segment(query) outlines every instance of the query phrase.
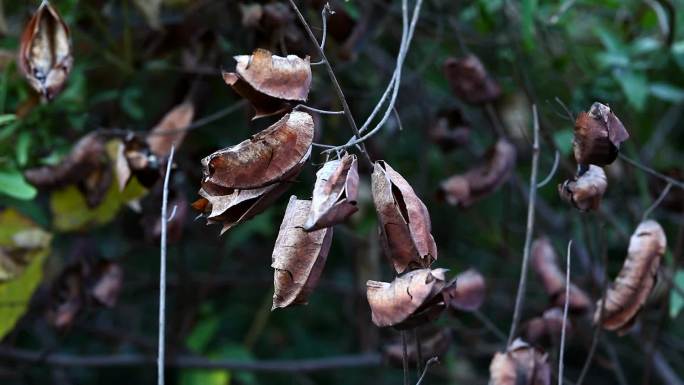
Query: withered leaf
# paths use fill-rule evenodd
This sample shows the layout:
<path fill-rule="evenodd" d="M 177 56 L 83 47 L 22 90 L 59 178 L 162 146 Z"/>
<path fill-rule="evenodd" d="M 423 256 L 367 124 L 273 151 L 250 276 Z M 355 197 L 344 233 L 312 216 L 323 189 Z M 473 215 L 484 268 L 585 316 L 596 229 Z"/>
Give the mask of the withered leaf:
<path fill-rule="evenodd" d="M 51 6 L 49 2 L 43 2 L 26 25 L 22 34 L 19 55 L 19 67 L 33 88 L 48 100 L 53 99 L 64 87 L 68 76 L 73 66 L 72 50 L 69 29 L 55 8 Z"/>
<path fill-rule="evenodd" d="M 312 117 L 307 113 L 295 111 L 285 116 L 267 129 L 256 134 L 252 138 L 235 145 L 216 152 L 206 157 L 202 161 L 205 182 L 209 182 L 222 187 L 240 189 L 250 189 L 262 187 L 278 182 L 305 157 L 311 146 L 313 138 L 314 126 Z"/>
<path fill-rule="evenodd" d="M 431 232 L 431 223 L 428 211 L 424 204 L 418 197 L 407 181 L 384 161 L 377 161 L 374 165 L 374 170 L 372 176 L 372 194 L 378 216 L 382 242 L 386 255 L 390 258 L 397 273 L 401 273 L 410 268 L 421 268 L 428 267 L 438 256 L 437 248 Z"/>
<path fill-rule="evenodd" d="M 494 192 L 510 178 L 516 162 L 516 152 L 515 148 L 511 143 L 504 139 L 499 139 L 495 145 L 489 150 L 480 164 L 462 174 L 455 175 L 447 179 L 441 183 L 439 193 L 440 197 L 444 199 L 450 204 L 462 207 L 469 207 L 479 200 Z"/>
<path fill-rule="evenodd" d="M 483 104 L 495 101 L 501 96 L 501 89 L 497 82 L 490 77 L 479 58 L 474 55 L 470 54 L 462 58 L 448 58 L 443 65 L 445 75 L 450 86 L 455 95 L 460 99 L 470 104 Z"/>
<path fill-rule="evenodd" d="M 508 348 L 506 352 L 497 352 L 494 356 L 489 368 L 490 372 L 490 385 L 547 385 L 551 384 L 551 370 L 548 361 L 548 356 L 540 350 L 529 345 L 520 339 L 516 339 Z"/>
<path fill-rule="evenodd" d="M 309 296 L 316 286 L 325 265 L 332 239 L 333 228 L 326 228 L 309 232 L 304 231 L 303 226 L 310 209 L 311 201 L 298 199 L 292 195 L 285 213 L 274 248 L 272 258 L 272 266 L 274 270 L 274 284 L 273 309 L 287 307 L 293 305 L 306 304 Z"/>
<path fill-rule="evenodd" d="M 598 209 L 603 196 L 607 188 L 607 177 L 602 167 L 590 165 L 588 169 L 578 177 L 571 180 L 567 180 L 558 186 L 558 190 L 561 197 L 572 204 L 581 211 L 592 211 Z"/>
<path fill-rule="evenodd" d="M 616 159 L 619 149 L 620 143 L 628 139 L 629 134 L 623 125 L 609 107 L 598 102 L 592 104 L 588 113 L 582 111 L 578 116 L 575 123 L 573 146 L 573 150 L 576 161 L 580 164 L 584 165 L 595 164 L 593 165 L 604 166 L 610 164 Z"/>
<path fill-rule="evenodd" d="M 536 317 L 527 322 L 523 327 L 523 334 L 526 340 L 537 345 L 550 345 L 560 340 L 563 327 L 563 313 L 562 309 L 558 307 L 554 307 L 545 311 L 541 317 Z M 571 319 L 566 319 L 566 335 L 569 335 L 572 331 Z"/>
<path fill-rule="evenodd" d="M 248 100 L 253 107 L 255 111 L 254 119 L 279 114 L 283 112 L 288 111 L 292 106 L 286 101 L 266 95 L 256 90 L 250 85 L 235 73 L 231 72 L 223 72 L 222 75 L 224 82 L 232 88 L 237 93 L 244 98 Z"/>
<path fill-rule="evenodd" d="M 464 311 L 473 311 L 478 309 L 484 301 L 486 290 L 486 286 L 484 278 L 477 270 L 471 268 L 457 275 L 453 283 L 447 286 L 443 291 L 444 300 L 447 306 Z"/>
<path fill-rule="evenodd" d="M 358 210 L 356 203 L 358 192 L 359 175 L 356 156 L 347 154 L 340 159 L 327 162 L 316 174 L 317 178 L 314 188 L 311 209 L 304 227 L 306 231 L 311 231 L 341 223 Z"/>
<path fill-rule="evenodd" d="M 162 120 L 153 128 L 147 137 L 147 143 L 151 152 L 159 158 L 163 158 L 169 155 L 172 145 L 177 149 L 182 143 L 185 137 L 188 127 L 194 118 L 195 108 L 192 102 L 186 101 L 176 106 L 166 114 Z"/>
<path fill-rule="evenodd" d="M 375 281 L 367 281 L 367 297 L 372 313 L 372 322 L 379 327 L 393 326 L 397 328 L 408 328 L 435 318 L 440 314 L 444 307 L 441 296 L 442 289 L 446 286 L 445 277 L 446 269 L 418 269 L 397 277 L 391 283 Z"/>
<path fill-rule="evenodd" d="M 545 290 L 553 305 L 559 307 L 563 307 L 565 302 L 565 293 L 566 289 L 565 280 L 565 272 L 560 269 L 558 265 L 558 258 L 549 239 L 545 237 L 534 240 L 531 249 L 531 264 L 533 269 L 541 280 Z M 591 302 L 588 296 L 579 288 L 571 282 L 570 287 L 569 310 L 574 313 L 581 313 L 587 311 L 591 306 Z"/>
<path fill-rule="evenodd" d="M 63 329 L 69 327 L 73 323 L 77 316 L 81 311 L 86 301 L 83 280 L 83 273 L 81 264 L 73 264 L 64 269 L 53 284 L 51 289 L 52 303 L 48 315 L 48 319 L 53 326 L 59 329 Z"/>
<path fill-rule="evenodd" d="M 602 327 L 607 330 L 623 332 L 630 327 L 652 291 L 655 284 L 657 272 L 666 249 L 667 240 L 662 227 L 652 219 L 641 222 L 629 240 L 628 255 L 618 276 L 605 295 L 605 306 L 599 299 L 594 316 L 594 322 L 601 322 Z M 602 317 L 601 312 L 602 305 L 604 307 Z"/>
<path fill-rule="evenodd" d="M 452 342 L 453 338 L 450 328 L 441 328 L 434 330 L 428 330 L 421 333 L 420 346 L 420 350 L 423 360 L 432 357 L 441 357 L 447 352 Z M 384 356 L 388 359 L 390 363 L 396 366 L 401 366 L 403 361 L 403 346 L 401 341 L 395 341 L 383 348 Z M 416 344 L 409 344 L 407 347 L 407 355 L 409 364 L 414 365 L 418 362 L 418 353 Z"/>
<path fill-rule="evenodd" d="M 111 307 L 115 305 L 122 287 L 123 273 L 121 266 L 116 263 L 107 261 L 102 261 L 97 266 L 92 278 L 92 284 L 90 288 L 90 295 L 100 304 L 104 306 Z"/>
<path fill-rule="evenodd" d="M 151 151 L 146 141 L 131 132 L 118 147 L 117 152 L 117 158 L 115 161 L 115 169 L 119 187 L 122 192 L 133 175 L 141 184 L 146 187 L 151 187 L 160 179 L 162 164 L 158 156 Z"/>
<path fill-rule="evenodd" d="M 35 258 L 49 249 L 52 236 L 51 234 L 38 227 L 34 227 L 15 232 L 10 238 L 8 244 L 0 247 L 0 283 L 17 277 L 22 274 Z"/>

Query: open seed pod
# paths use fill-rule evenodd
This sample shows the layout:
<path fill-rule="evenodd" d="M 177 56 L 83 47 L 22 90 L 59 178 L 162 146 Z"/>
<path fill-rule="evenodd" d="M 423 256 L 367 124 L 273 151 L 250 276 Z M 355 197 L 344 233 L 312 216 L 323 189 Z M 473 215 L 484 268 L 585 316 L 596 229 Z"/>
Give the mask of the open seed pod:
<path fill-rule="evenodd" d="M 563 310 L 558 307 L 554 307 L 545 311 L 541 317 L 536 317 L 527 322 L 523 327 L 523 335 L 528 342 L 537 345 L 550 345 L 560 340 L 563 327 Z M 572 331 L 571 319 L 568 319 L 566 325 L 566 335 L 569 335 Z"/>
<path fill-rule="evenodd" d="M 587 171 L 571 180 L 567 180 L 558 186 L 559 195 L 565 200 L 581 211 L 592 211 L 598 209 L 603 196 L 607 188 L 607 178 L 603 168 L 596 166 L 590 165 Z"/>
<path fill-rule="evenodd" d="M 367 281 L 367 297 L 372 313 L 372 322 L 379 327 L 392 326 L 398 329 L 411 328 L 430 321 L 438 317 L 444 308 L 441 294 L 442 290 L 446 285 L 445 278 L 446 269 L 418 269 L 397 277 L 391 283 L 375 281 Z"/>
<path fill-rule="evenodd" d="M 452 308 L 464 311 L 473 311 L 478 309 L 484 301 L 486 290 L 486 285 L 483 276 L 476 270 L 471 268 L 457 275 L 453 283 L 448 285 L 443 291 L 444 300 L 447 305 Z"/>
<path fill-rule="evenodd" d="M 304 227 L 306 231 L 311 231 L 341 223 L 358 210 L 356 203 L 358 192 L 359 175 L 356 156 L 347 154 L 340 159 L 327 162 L 316 174 L 317 178 L 314 188 L 311 209 Z"/>
<path fill-rule="evenodd" d="M 566 289 L 565 280 L 565 272 L 560 269 L 558 265 L 558 258 L 549 239 L 545 237 L 534 240 L 531 249 L 531 264 L 533 269 L 541 280 L 545 290 L 548 295 L 553 306 L 563 307 L 565 302 L 565 293 Z M 571 283 L 570 287 L 569 310 L 574 313 L 581 313 L 585 312 L 591 308 L 591 299 L 579 288 Z"/>
<path fill-rule="evenodd" d="M 151 187 L 160 179 L 162 164 L 159 157 L 152 153 L 146 141 L 131 132 L 119 145 L 117 151 L 117 158 L 115 162 L 115 168 L 118 184 L 121 191 L 127 186 L 133 176 L 145 187 Z"/>
<path fill-rule="evenodd" d="M 410 268 L 421 268 L 428 267 L 438 256 L 435 242 L 431 234 L 431 223 L 429 214 L 425 205 L 418 197 L 407 181 L 384 161 L 377 161 L 374 165 L 374 170 L 372 176 L 372 194 L 378 216 L 382 243 L 387 256 L 392 262 L 397 273 L 401 273 Z"/>
<path fill-rule="evenodd" d="M 469 207 L 479 200 L 494 192 L 509 179 L 515 166 L 516 156 L 516 151 L 514 146 L 509 142 L 504 139 L 499 139 L 493 147 L 489 149 L 481 163 L 462 174 L 455 175 L 447 179 L 440 184 L 440 188 L 438 192 L 438 196 L 450 204 L 462 207 Z"/>
<path fill-rule="evenodd" d="M 470 125 L 465 120 L 460 110 L 455 108 L 443 111 L 440 111 L 429 129 L 429 136 L 431 141 L 439 146 L 442 150 L 446 152 L 465 145 L 470 140 Z"/>
<path fill-rule="evenodd" d="M 31 86 L 47 100 L 51 100 L 62 91 L 73 65 L 72 49 L 69 29 L 55 8 L 47 2 L 43 2 L 26 25 L 21 37 L 19 53 L 19 67 Z"/>
<path fill-rule="evenodd" d="M 453 338 L 450 328 L 436 328 L 430 327 L 429 330 L 420 330 L 420 351 L 423 361 L 433 357 L 442 357 L 448 350 L 452 342 Z M 383 354 L 393 366 L 401 367 L 403 362 L 403 346 L 400 340 L 396 340 L 391 343 L 383 347 Z M 407 357 L 410 365 L 415 365 L 418 360 L 418 353 L 416 345 L 412 343 L 407 345 Z"/>
<path fill-rule="evenodd" d="M 548 355 L 540 350 L 531 346 L 520 339 L 516 339 L 508 348 L 506 352 L 497 352 L 494 357 L 490 365 L 490 385 L 551 385 L 551 370 L 548 361 Z"/>
<path fill-rule="evenodd" d="M 647 220 L 640 223 L 630 239 L 628 251 L 628 255 L 618 276 L 605 295 L 605 305 L 599 299 L 594 316 L 594 323 L 600 322 L 604 329 L 624 333 L 630 328 L 654 287 L 657 273 L 663 255 L 666 249 L 666 236 L 661 226 L 653 220 Z"/>
<path fill-rule="evenodd" d="M 100 305 L 108 307 L 113 307 L 116 303 L 123 284 L 123 270 L 119 264 L 108 261 L 100 261 L 95 267 L 92 275 L 89 279 L 90 283 L 89 288 L 89 292 L 93 299 Z"/>
<path fill-rule="evenodd" d="M 304 231 L 303 226 L 309 213 L 311 201 L 298 199 L 292 195 L 285 213 L 273 251 L 271 268 L 274 267 L 274 292 L 272 309 L 287 307 L 293 305 L 306 304 L 309 296 L 316 286 L 325 265 L 332 239 L 333 228 L 326 228 L 308 232 Z"/>
<path fill-rule="evenodd" d="M 314 124 L 311 115 L 303 112 L 295 111 L 285 116 L 268 128 L 256 134 L 251 138 L 233 146 L 218 151 L 202 159 L 204 182 L 209 182 L 221 187 L 239 189 L 252 189 L 283 181 L 283 176 L 296 167 L 309 151 L 312 143 L 314 131 Z"/>
<path fill-rule="evenodd" d="M 582 165 L 587 165 L 592 164 L 600 166 L 604 166 L 610 164 L 616 159 L 619 149 L 620 144 L 629 138 L 629 134 L 621 122 L 608 106 L 595 101 L 588 112 L 581 112 L 578 116 L 575 123 L 573 146 L 574 155 L 577 162 Z"/>
<path fill-rule="evenodd" d="M 257 112 L 255 118 L 276 114 L 289 109 L 289 102 L 302 102 L 306 101 L 310 87 L 312 77 L 309 57 L 302 59 L 294 55 L 283 57 L 272 55 L 268 50 L 258 49 L 251 55 L 244 55 L 234 56 L 237 63 L 236 72 L 223 72 L 223 79 L 229 85 L 239 94 L 251 102 Z"/>
<path fill-rule="evenodd" d="M 490 77 L 479 58 L 474 55 L 470 54 L 462 58 L 448 58 L 444 63 L 443 67 L 446 78 L 456 96 L 467 103 L 476 105 L 489 103 L 494 101 L 501 96 L 501 89 L 497 82 Z"/>

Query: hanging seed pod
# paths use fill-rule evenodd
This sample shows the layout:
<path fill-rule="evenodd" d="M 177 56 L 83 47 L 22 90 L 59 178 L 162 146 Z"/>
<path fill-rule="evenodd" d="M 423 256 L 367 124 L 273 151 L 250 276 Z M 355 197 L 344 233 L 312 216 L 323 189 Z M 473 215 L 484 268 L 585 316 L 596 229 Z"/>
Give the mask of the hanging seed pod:
<path fill-rule="evenodd" d="M 474 55 L 470 54 L 460 59 L 452 58 L 448 58 L 445 62 L 443 67 L 446 78 L 456 96 L 467 103 L 477 105 L 489 103 L 498 99 L 501 95 L 501 89 L 497 82 L 489 76 L 480 59 Z"/>
<path fill-rule="evenodd" d="M 494 357 L 490 365 L 490 385 L 551 385 L 551 370 L 548 361 L 548 356 L 540 350 L 529 345 L 520 339 L 516 339 L 508 348 L 506 352 L 497 352 Z"/>
<path fill-rule="evenodd" d="M 605 295 L 606 300 L 605 305 L 599 299 L 594 316 L 594 323 L 600 322 L 604 329 L 624 333 L 632 325 L 654 287 L 656 279 L 657 272 L 666 249 L 666 236 L 661 226 L 653 220 L 646 220 L 639 225 L 630 239 L 628 251 L 628 255 L 618 276 Z M 600 309 L 604 306 L 602 316 Z"/>
<path fill-rule="evenodd" d="M 358 210 L 356 206 L 359 179 L 356 155 L 347 155 L 340 159 L 327 162 L 316 174 L 317 178 L 314 188 L 311 209 L 304 227 L 306 231 L 310 231 L 332 226 L 336 224 L 341 223 Z"/>
<path fill-rule="evenodd" d="M 443 200 L 452 205 L 457 205 L 461 207 L 469 207 L 479 200 L 494 192 L 509 179 L 515 166 L 516 156 L 516 151 L 514 146 L 509 142 L 504 139 L 500 139 L 486 154 L 482 162 L 478 165 L 464 173 L 452 176 L 441 183 L 438 192 L 438 197 Z"/>
<path fill-rule="evenodd" d="M 386 254 L 392 262 L 397 273 L 402 273 L 410 268 L 422 268 L 430 266 L 433 261 L 437 259 L 437 250 L 435 242 L 431 234 L 431 223 L 429 214 L 425 205 L 417 196 L 407 181 L 384 161 L 379 161 L 374 163 L 374 171 L 372 175 L 372 194 L 378 216 L 382 243 Z"/>
<path fill-rule="evenodd" d="M 486 290 L 486 285 L 483 277 L 476 269 L 469 269 L 457 275 L 453 283 L 448 285 L 443 291 L 444 300 L 447 305 L 452 308 L 464 311 L 474 311 L 478 309 L 484 301 Z"/>
<path fill-rule="evenodd" d="M 601 166 L 605 166 L 612 163 L 616 158 L 619 151 L 620 144 L 629 138 L 629 134 L 621 122 L 608 106 L 595 101 L 592 105 L 588 113 L 582 111 L 578 116 L 575 123 L 573 146 L 574 155 L 577 163 L 585 166 L 591 164 Z"/>
<path fill-rule="evenodd" d="M 112 262 L 104 261 L 100 261 L 95 267 L 93 275 L 90 279 L 89 292 L 91 297 L 99 304 L 110 308 L 115 306 L 123 284 L 123 270 L 119 264 Z"/>
<path fill-rule="evenodd" d="M 324 267 L 331 244 L 333 232 L 332 227 L 309 232 L 304 231 L 303 226 L 310 209 L 311 201 L 298 199 L 292 196 L 287 207 L 273 251 L 271 267 L 275 268 L 274 277 L 274 292 L 272 309 L 287 307 L 293 305 L 306 304 L 309 296 L 316 286 Z"/>
<path fill-rule="evenodd" d="M 411 271 L 394 279 L 391 283 L 375 281 L 367 281 L 367 297 L 372 313 L 372 319 L 374 324 L 379 327 L 393 326 L 398 329 L 410 328 L 430 321 L 438 317 L 445 307 L 440 294 L 446 285 L 445 278 L 446 269 L 420 269 Z"/>
<path fill-rule="evenodd" d="M 585 212 L 589 211 L 593 211 L 598 209 L 603 196 L 607 188 L 607 178 L 603 168 L 594 165 L 590 165 L 587 171 L 571 180 L 567 180 L 558 186 L 559 195 L 565 200 L 581 211 Z"/>
<path fill-rule="evenodd" d="M 73 64 L 72 50 L 69 29 L 57 11 L 48 2 L 44 1 L 27 24 L 22 34 L 19 55 L 19 66 L 30 85 L 46 99 L 51 100 L 60 93 L 64 86 Z"/>
<path fill-rule="evenodd" d="M 523 334 L 526 340 L 535 345 L 551 345 L 560 340 L 563 327 L 563 310 L 558 307 L 554 307 L 545 311 L 541 317 L 536 317 L 527 322 L 523 327 Z M 569 336 L 572 331 L 571 319 L 566 319 L 566 335 Z"/>
<path fill-rule="evenodd" d="M 471 128 L 468 122 L 464 118 L 460 110 L 455 108 L 444 111 L 440 111 L 435 120 L 429 129 L 429 137 L 432 142 L 436 144 L 445 152 L 464 146 L 469 141 Z"/>
<path fill-rule="evenodd" d="M 566 289 L 565 278 L 565 272 L 561 271 L 558 265 L 558 258 L 548 238 L 542 237 L 534 241 L 531 248 L 531 264 L 533 269 L 541 280 L 545 290 L 553 306 L 563 307 L 565 302 L 565 295 Z M 587 311 L 591 306 L 591 302 L 588 296 L 579 288 L 570 282 L 569 310 L 574 313 L 582 313 Z"/>

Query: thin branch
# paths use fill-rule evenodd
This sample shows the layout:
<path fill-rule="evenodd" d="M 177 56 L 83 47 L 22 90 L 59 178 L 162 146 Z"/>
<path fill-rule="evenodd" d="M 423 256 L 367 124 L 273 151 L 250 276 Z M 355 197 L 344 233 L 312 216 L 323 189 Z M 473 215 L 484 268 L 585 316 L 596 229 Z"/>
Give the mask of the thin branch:
<path fill-rule="evenodd" d="M 516 333 L 521 316 L 526 288 L 530 251 L 534 227 L 535 208 L 537 188 L 537 178 L 540 148 L 539 141 L 539 122 L 536 104 L 532 106 L 533 111 L 534 127 L 533 126 L 534 135 L 532 159 L 532 168 L 530 178 L 530 187 L 527 218 L 525 242 L 521 270 L 512 323 L 509 333 L 507 345 L 512 343 Z"/>
<path fill-rule="evenodd" d="M 427 361 L 424 369 L 421 376 L 420 377 L 417 382 L 416 385 L 421 385 L 430 367 L 434 364 L 438 364 L 440 362 L 439 361 L 438 357 L 432 357 Z"/>
<path fill-rule="evenodd" d="M 633 166 L 643 171 L 663 180 L 671 184 L 675 187 L 682 189 L 684 189 L 684 182 L 670 177 L 658 172 L 653 169 L 649 167 L 644 165 L 637 161 L 632 159 L 621 153 L 617 155 L 623 160 Z"/>
<path fill-rule="evenodd" d="M 166 265 L 167 243 L 168 208 L 168 187 L 175 149 L 175 146 L 172 146 L 167 162 L 166 174 L 164 180 L 161 213 L 160 263 L 159 304 L 159 317 L 158 352 L 157 362 L 158 372 L 158 385 L 164 385 L 165 349 L 165 342 L 164 338 L 165 332 L 165 313 L 166 291 Z"/>
<path fill-rule="evenodd" d="M 301 104 L 295 107 L 294 110 L 298 110 L 303 109 L 313 112 L 321 114 L 332 115 L 344 115 L 346 111 L 332 111 L 319 109 L 305 105 Z"/>
<path fill-rule="evenodd" d="M 565 296 L 562 324 L 559 359 L 558 380 L 558 385 L 563 385 L 564 361 L 565 344 L 568 313 L 570 293 L 570 272 L 572 239 L 570 240 L 567 247 L 566 266 Z"/>
<path fill-rule="evenodd" d="M 471 313 L 495 336 L 503 342 L 507 340 L 505 333 L 499 328 L 483 313 L 479 310 L 476 310 Z"/>
<path fill-rule="evenodd" d="M 409 373 L 408 362 L 407 331 L 401 331 L 402 354 L 403 377 L 403 385 L 409 385 Z"/>
<path fill-rule="evenodd" d="M 537 185 L 537 189 L 543 187 L 551 181 L 556 173 L 557 169 L 560 162 L 560 153 L 557 149 L 555 152 L 554 161 L 552 168 L 548 175 L 540 182 Z"/>
<path fill-rule="evenodd" d="M 647 219 L 649 217 L 653 210 L 655 210 L 662 202 L 667 196 L 673 186 L 672 183 L 668 183 L 665 188 L 661 193 L 654 203 L 645 210 L 643 215 L 642 217 L 642 221 Z"/>
<path fill-rule="evenodd" d="M 413 331 L 414 333 L 414 340 L 416 351 L 416 367 L 419 378 L 420 376 L 422 363 L 423 359 L 422 354 L 422 349 L 420 337 L 417 326 Z"/>
<path fill-rule="evenodd" d="M 322 25 L 322 34 L 320 46 L 320 51 L 324 51 L 327 38 L 327 17 L 328 13 L 330 15 L 334 14 L 334 10 L 333 12 L 328 2 L 326 2 L 326 3 L 321 11 Z"/>

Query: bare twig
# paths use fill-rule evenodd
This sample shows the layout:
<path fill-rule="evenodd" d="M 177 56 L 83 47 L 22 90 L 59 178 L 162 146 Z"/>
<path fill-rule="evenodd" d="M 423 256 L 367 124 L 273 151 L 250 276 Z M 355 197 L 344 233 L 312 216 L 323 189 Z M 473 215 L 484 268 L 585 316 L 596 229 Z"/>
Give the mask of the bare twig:
<path fill-rule="evenodd" d="M 479 310 L 476 310 L 471 313 L 485 326 L 486 330 L 487 329 L 495 336 L 503 342 L 507 340 L 505 333 L 499 328 L 483 313 Z"/>
<path fill-rule="evenodd" d="M 305 105 L 301 104 L 295 107 L 294 110 L 304 109 L 313 112 L 321 114 L 334 115 L 341 115 L 345 114 L 345 111 L 332 111 L 319 109 Z"/>
<path fill-rule="evenodd" d="M 665 188 L 651 206 L 648 207 L 644 212 L 642 217 L 642 221 L 645 220 L 649 217 L 653 210 L 655 210 L 662 202 L 666 197 L 670 191 L 672 187 L 672 183 L 668 183 Z"/>
<path fill-rule="evenodd" d="M 540 148 L 539 145 L 539 120 L 536 105 L 533 105 L 534 132 L 532 160 L 532 168 L 530 178 L 530 187 L 527 218 L 525 242 L 523 253 L 523 258 L 520 277 L 511 327 L 509 332 L 507 346 L 513 342 L 520 320 L 523 306 L 526 287 L 530 252 L 531 245 L 534 228 L 535 207 L 537 187 L 537 178 Z"/>
<path fill-rule="evenodd" d="M 436 357 L 432 357 L 427 361 L 424 369 L 421 376 L 420 377 L 417 382 L 416 385 L 421 385 L 429 369 L 433 364 L 438 364 L 440 360 Z"/>
<path fill-rule="evenodd" d="M 563 314 L 559 358 L 558 381 L 558 385 L 563 385 L 564 361 L 565 343 L 568 312 L 570 293 L 570 273 L 572 240 L 570 240 L 567 247 L 566 268 L 565 294 L 565 298 Z"/>
<path fill-rule="evenodd" d="M 658 172 L 653 169 L 649 167 L 644 165 L 637 161 L 632 159 L 621 153 L 617 155 L 623 160 L 633 166 L 660 179 L 661 179 L 671 184 L 675 187 L 682 189 L 684 189 L 684 182 L 670 177 Z"/>
<path fill-rule="evenodd" d="M 175 146 L 172 146 L 167 162 L 166 174 L 164 180 L 161 213 L 160 263 L 159 304 L 159 320 L 158 351 L 157 363 L 158 371 L 158 385 L 164 385 L 165 349 L 164 339 L 165 331 L 165 313 L 166 291 L 166 265 L 167 243 L 167 226 L 169 217 L 167 213 L 168 207 L 168 187 L 175 149 Z"/>
<path fill-rule="evenodd" d="M 409 373 L 408 362 L 407 331 L 401 331 L 402 354 L 403 376 L 403 385 L 409 385 Z"/>
<path fill-rule="evenodd" d="M 416 365 L 418 376 L 420 377 L 421 370 L 423 358 L 422 355 L 422 349 L 420 337 L 417 326 L 413 331 L 414 333 L 414 340 L 416 351 Z"/>
<path fill-rule="evenodd" d="M 557 149 L 555 152 L 554 161 L 552 168 L 549 173 L 542 181 L 537 184 L 537 189 L 543 187 L 550 182 L 553 178 L 558 168 L 559 163 L 560 159 L 560 153 Z"/>

